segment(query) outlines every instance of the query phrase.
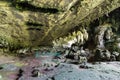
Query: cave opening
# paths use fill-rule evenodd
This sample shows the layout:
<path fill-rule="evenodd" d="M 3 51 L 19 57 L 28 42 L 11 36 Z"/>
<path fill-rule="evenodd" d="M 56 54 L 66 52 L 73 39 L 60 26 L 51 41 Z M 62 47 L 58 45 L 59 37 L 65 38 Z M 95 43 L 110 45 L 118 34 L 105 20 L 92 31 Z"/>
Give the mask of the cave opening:
<path fill-rule="evenodd" d="M 0 3 L 0 80 L 120 80 L 120 14 L 120 7 L 117 9 L 119 0 L 1 0 Z M 66 11 L 60 12 L 59 8 L 66 9 L 67 4 L 69 9 Z M 40 6 L 43 5 L 48 4 L 49 7 L 37 7 L 40 1 Z M 51 9 L 50 6 L 56 7 Z M 101 8 L 98 13 L 98 9 Z M 117 8 L 114 11 L 113 8 Z M 104 13 L 107 12 L 112 11 L 109 13 Z"/>

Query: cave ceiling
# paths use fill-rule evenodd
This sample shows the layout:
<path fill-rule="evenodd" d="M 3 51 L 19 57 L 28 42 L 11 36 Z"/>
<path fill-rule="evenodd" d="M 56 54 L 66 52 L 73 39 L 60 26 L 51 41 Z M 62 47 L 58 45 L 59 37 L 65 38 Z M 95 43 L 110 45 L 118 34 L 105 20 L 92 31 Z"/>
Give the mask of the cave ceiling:
<path fill-rule="evenodd" d="M 34 46 L 39 45 L 52 45 L 52 41 L 61 37 L 65 36 L 75 28 L 77 27 L 78 29 L 82 26 L 87 27 L 86 25 L 93 21 L 94 20 L 104 15 L 106 15 L 117 8 L 120 7 L 120 0 L 4 0 L 0 1 L 0 33 L 1 31 L 0 37 L 4 37 L 9 41 L 16 43 L 18 43 L 24 45 L 30 45 Z"/>

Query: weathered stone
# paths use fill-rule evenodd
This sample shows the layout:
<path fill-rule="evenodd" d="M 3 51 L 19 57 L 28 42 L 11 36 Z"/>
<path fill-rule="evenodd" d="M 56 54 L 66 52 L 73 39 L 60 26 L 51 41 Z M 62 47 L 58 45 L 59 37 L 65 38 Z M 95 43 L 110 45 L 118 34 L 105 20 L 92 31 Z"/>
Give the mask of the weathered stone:
<path fill-rule="evenodd" d="M 107 50 L 97 49 L 95 53 L 95 57 L 94 55 L 95 61 L 109 61 L 111 56 L 111 53 Z"/>
<path fill-rule="evenodd" d="M 116 56 L 115 55 L 111 55 L 110 60 L 111 61 L 116 61 Z"/>
<path fill-rule="evenodd" d="M 40 74 L 39 70 L 35 69 L 32 71 L 32 77 L 39 77 L 39 72 Z"/>
<path fill-rule="evenodd" d="M 104 35 L 106 38 L 105 33 L 107 30 L 107 29 L 111 27 L 111 24 L 104 24 L 106 25 L 101 25 L 96 28 L 95 33 L 96 33 L 95 40 L 97 48 L 105 48 L 104 44 L 105 40 L 104 39 Z"/>
<path fill-rule="evenodd" d="M 113 39 L 109 39 L 111 40 L 105 43 L 105 47 L 112 52 L 118 52 L 119 53 L 120 52 L 119 41 L 117 39 L 118 36 L 115 37 L 111 38 Z"/>
<path fill-rule="evenodd" d="M 113 51 L 115 52 L 111 53 L 117 57 L 120 55 L 120 53 L 119 53 L 115 51 Z"/>
<path fill-rule="evenodd" d="M 117 8 L 120 7 L 120 3 L 119 0 L 96 0 L 71 0 L 49 0 L 51 1 L 45 0 L 16 0 L 18 2 L 15 2 L 15 0 L 8 1 L 9 0 L 3 0 L 5 1 L 0 1 L 0 36 L 5 38 L 6 40 L 9 44 L 9 46 L 13 46 L 10 48 L 15 48 L 19 46 L 25 47 L 28 46 L 47 45 L 52 45 L 52 41 L 55 39 L 59 38 L 59 37 L 67 35 L 69 31 L 73 29 L 76 26 L 88 23 L 93 20 L 107 13 L 108 13 Z M 10 4 L 12 3 L 16 4 L 14 5 Z M 17 9 L 21 9 L 22 10 L 17 10 Z M 103 8 L 104 6 L 104 10 Z"/>

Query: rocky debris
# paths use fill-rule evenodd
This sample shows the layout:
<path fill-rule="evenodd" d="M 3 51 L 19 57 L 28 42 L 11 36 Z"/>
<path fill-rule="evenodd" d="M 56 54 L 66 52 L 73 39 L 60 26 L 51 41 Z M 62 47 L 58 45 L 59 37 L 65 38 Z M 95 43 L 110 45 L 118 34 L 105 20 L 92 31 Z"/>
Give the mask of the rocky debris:
<path fill-rule="evenodd" d="M 115 61 L 119 60 L 120 53 L 119 53 L 115 51 L 111 52 L 105 49 L 98 49 L 95 51 L 94 60 L 95 61 Z"/>
<path fill-rule="evenodd" d="M 32 77 L 39 77 L 40 75 L 40 73 L 38 69 L 33 69 L 32 73 Z"/>
<path fill-rule="evenodd" d="M 119 53 L 115 51 L 111 53 L 117 57 L 120 55 L 120 53 Z"/>
<path fill-rule="evenodd" d="M 92 38 L 95 40 L 93 40 L 95 43 L 93 51 L 94 55 L 95 62 L 96 61 L 111 61 L 109 60 L 113 61 L 116 61 L 118 56 L 119 56 L 119 49 L 118 45 L 119 43 L 119 39 L 118 41 L 119 36 L 115 35 L 117 34 L 114 30 L 112 26 L 112 24 L 108 23 L 104 23 L 104 24 L 97 26 L 94 31 L 93 31 L 95 36 Z"/>
<path fill-rule="evenodd" d="M 111 55 L 114 55 L 116 60 L 119 61 L 120 61 L 120 56 L 119 58 L 120 54 L 120 53 L 115 51 L 111 53 L 113 54 Z"/>
<path fill-rule="evenodd" d="M 54 62 L 56 60 L 53 60 L 53 63 L 52 61 L 44 62 L 43 61 L 42 65 L 44 69 L 44 70 L 48 70 L 48 71 L 53 69 L 53 68 L 59 64 L 60 63 Z"/>
<path fill-rule="evenodd" d="M 86 64 L 88 60 L 89 54 L 90 54 L 86 48 L 86 52 L 85 50 L 83 50 L 82 46 L 81 48 L 77 45 L 73 44 L 71 47 L 71 49 L 67 49 L 65 52 L 65 55 L 64 55 L 66 59 L 65 61 L 75 63 L 82 64 L 80 65 L 86 66 Z M 69 60 L 70 59 L 72 60 Z"/>
<path fill-rule="evenodd" d="M 95 60 L 100 61 L 109 61 L 110 59 L 111 53 L 107 50 L 101 49 L 97 49 L 95 53 Z"/>
<path fill-rule="evenodd" d="M 20 74 L 21 76 L 16 77 L 20 79 L 17 80 L 21 79 L 20 80 L 24 77 L 26 76 L 33 77 L 33 78 L 36 77 L 42 77 L 43 75 L 46 76 L 46 72 L 50 72 L 54 71 L 54 69 L 59 67 L 62 61 L 62 63 L 68 63 L 72 64 L 71 63 L 79 65 L 79 68 L 87 69 L 89 68 L 87 64 L 88 64 L 87 62 L 91 54 L 89 50 L 90 49 L 83 49 L 83 47 L 79 47 L 78 45 L 73 44 L 71 48 L 63 49 L 66 51 L 62 52 L 62 50 L 59 55 L 55 52 L 56 53 L 51 53 L 51 51 L 47 51 L 47 50 L 41 52 L 41 50 L 36 51 L 34 52 L 38 52 L 35 55 L 37 54 L 37 58 L 36 56 L 34 56 L 35 60 L 30 60 L 29 63 L 30 61 L 29 65 L 26 65 L 30 67 L 27 67 L 20 69 L 24 72 L 20 73 L 22 72 L 18 71 L 19 76 Z M 95 59 L 95 61 L 116 61 L 119 57 L 119 53 L 115 51 L 111 53 L 112 52 L 110 52 L 106 49 L 97 49 L 94 57 Z M 56 56 L 61 56 L 64 58 L 59 57 L 58 59 L 58 57 L 54 58 Z M 7 70 L 9 69 L 6 68 L 2 68 Z M 13 65 L 11 69 L 15 67 Z M 13 71 L 17 70 L 15 69 L 11 70 Z"/>
<path fill-rule="evenodd" d="M 118 45 L 119 45 L 119 41 L 118 38 L 120 37 L 115 35 L 114 37 L 107 42 L 105 44 L 106 48 L 112 52 L 117 51 L 115 52 L 120 52 L 120 49 Z"/>
<path fill-rule="evenodd" d="M 111 55 L 110 57 L 110 61 L 116 61 L 116 56 L 115 55 Z"/>
<path fill-rule="evenodd" d="M 35 67 L 30 69 L 26 68 L 27 70 L 20 69 L 18 72 L 19 75 L 17 75 L 22 77 L 18 77 L 20 78 L 15 80 L 74 80 L 72 79 L 77 80 L 83 79 L 85 80 L 89 80 L 93 79 L 96 80 L 100 80 L 104 78 L 104 80 L 109 80 L 111 78 L 112 80 L 116 79 L 114 80 L 119 80 L 119 77 L 120 73 L 119 75 L 120 70 L 119 69 L 120 63 L 118 62 L 110 62 L 104 63 L 106 62 L 102 62 L 99 64 L 95 63 L 97 64 L 93 64 L 95 65 L 89 63 L 88 65 L 87 63 L 88 69 L 86 66 L 86 68 L 82 66 L 72 64 L 62 63 L 60 64 L 51 71 L 44 71 L 44 73 L 41 73 L 40 68 L 40 67 L 35 68 L 37 67 Z M 32 73 L 28 75 L 30 76 L 24 76 L 29 74 L 27 73 L 29 72 Z M 38 74 L 39 70 L 41 75 L 42 74 L 44 75 L 39 76 L 39 72 Z M 5 80 L 12 80 L 9 78 L 7 79 Z M 32 75 L 32 74 L 34 74 L 33 78 Z M 89 75 L 93 74 L 92 75 L 92 76 Z M 47 76 L 44 76 L 45 75 Z"/>
<path fill-rule="evenodd" d="M 19 71 L 17 75 L 18 76 L 16 80 L 18 80 L 23 76 L 23 72 L 25 72 L 21 69 L 19 69 Z"/>

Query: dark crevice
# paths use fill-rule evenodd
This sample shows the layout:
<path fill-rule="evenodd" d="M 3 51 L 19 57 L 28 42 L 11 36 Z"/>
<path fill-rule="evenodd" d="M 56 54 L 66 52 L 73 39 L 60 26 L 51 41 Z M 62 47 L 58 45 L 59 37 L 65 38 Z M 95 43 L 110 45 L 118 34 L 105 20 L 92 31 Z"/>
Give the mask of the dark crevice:
<path fill-rule="evenodd" d="M 16 80 L 19 80 L 23 75 L 24 71 L 21 69 L 20 69 L 18 74 L 16 75 L 18 76 Z"/>
<path fill-rule="evenodd" d="M 44 25 L 39 23 L 33 22 L 28 22 L 30 21 L 26 22 L 26 24 L 29 28 L 26 29 L 29 30 L 34 30 L 41 31 L 41 27 L 45 26 Z"/>
<path fill-rule="evenodd" d="M 27 30 L 34 30 L 41 31 L 41 29 L 39 28 L 27 28 Z"/>
<path fill-rule="evenodd" d="M 27 10 L 37 12 L 48 13 L 52 13 L 52 14 L 60 12 L 59 11 L 59 10 L 55 8 L 51 8 L 37 7 L 32 5 L 27 2 L 13 2 L 12 5 L 13 6 L 17 9 L 23 11 Z"/>
<path fill-rule="evenodd" d="M 31 26 L 43 26 L 43 24 L 32 22 L 26 22 L 26 25 Z"/>
<path fill-rule="evenodd" d="M 2 70 L 4 68 L 0 66 L 0 70 Z"/>

